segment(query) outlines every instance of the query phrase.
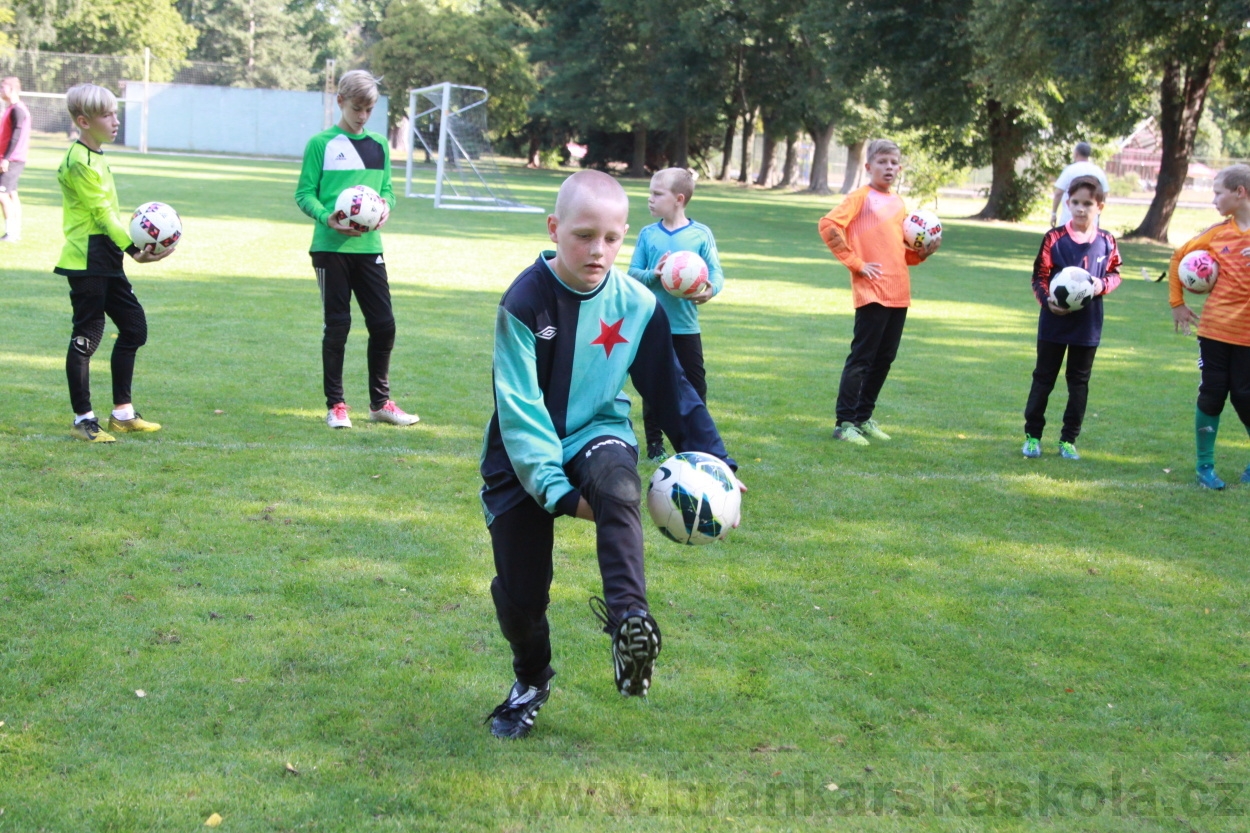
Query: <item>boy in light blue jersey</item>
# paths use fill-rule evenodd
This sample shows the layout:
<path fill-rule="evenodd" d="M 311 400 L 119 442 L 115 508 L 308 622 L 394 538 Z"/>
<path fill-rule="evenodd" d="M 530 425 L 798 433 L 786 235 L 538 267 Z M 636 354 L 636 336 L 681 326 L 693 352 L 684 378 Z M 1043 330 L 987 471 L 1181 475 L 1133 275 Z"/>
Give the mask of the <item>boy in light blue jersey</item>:
<path fill-rule="evenodd" d="M 701 399 L 706 403 L 706 386 L 698 308 L 721 291 L 724 279 L 713 234 L 707 226 L 686 218 L 685 209 L 694 193 L 694 178 L 688 170 L 681 168 L 666 168 L 654 174 L 650 183 L 648 205 L 651 215 L 660 221 L 641 229 L 629 269 L 629 275 L 650 287 L 670 321 L 674 351 L 687 378 Z M 708 265 L 708 285 L 688 299 L 670 295 L 660 283 L 660 269 L 666 256 L 679 250 L 698 253 Z M 653 418 L 649 401 L 644 399 L 644 425 L 648 458 L 653 462 L 661 462 L 666 456 L 661 428 L 657 420 Z"/>

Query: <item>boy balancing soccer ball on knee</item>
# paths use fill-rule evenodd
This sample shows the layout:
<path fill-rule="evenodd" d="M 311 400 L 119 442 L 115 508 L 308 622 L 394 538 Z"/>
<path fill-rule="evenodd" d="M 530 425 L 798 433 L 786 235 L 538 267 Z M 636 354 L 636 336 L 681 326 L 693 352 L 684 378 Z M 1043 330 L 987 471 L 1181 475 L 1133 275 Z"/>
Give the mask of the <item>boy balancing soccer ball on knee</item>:
<path fill-rule="evenodd" d="M 342 382 L 345 347 L 351 325 L 351 297 L 355 295 L 369 334 L 367 350 L 371 421 L 407 426 L 420 421 L 418 415 L 405 413 L 390 398 L 389 365 L 396 332 L 380 230 L 395 202 L 391 179 L 389 145 L 385 138 L 364 129 L 379 98 L 377 79 L 362 69 L 345 73 L 339 81 L 337 102 L 343 115 L 338 124 L 308 140 L 295 196 L 298 206 L 316 223 L 310 252 L 323 302 L 324 326 L 322 350 L 324 391 L 328 407 L 326 422 L 332 428 L 352 428 Z M 375 229 L 363 232 L 334 207 L 341 191 L 362 184 L 374 190 L 387 205 Z"/>
<path fill-rule="evenodd" d="M 116 98 L 108 89 L 87 83 L 70 88 L 66 95 L 67 108 L 80 135 L 59 165 L 57 177 L 62 193 L 65 242 L 54 272 L 68 278 L 73 315 L 73 328 L 66 361 L 66 372 L 75 419 L 70 434 L 77 439 L 99 443 L 115 442 L 113 435 L 102 430 L 92 409 L 89 378 L 90 361 L 103 336 L 106 314 L 120 331 L 112 352 L 111 365 L 114 408 L 109 420 L 110 433 L 144 433 L 158 431 L 161 425 L 142 419 L 132 406 L 131 389 L 136 353 L 147 341 L 146 315 L 125 274 L 123 252 L 139 263 L 155 262 L 171 255 L 173 247 L 156 254 L 150 245 L 141 250 L 132 243 L 127 224 L 122 221 L 118 194 L 101 146 L 115 139 L 119 126 Z"/>
<path fill-rule="evenodd" d="M 851 350 L 844 367 L 837 397 L 835 439 L 868 446 L 870 439 L 884 441 L 890 439 L 873 418 L 876 401 L 898 350 L 910 300 L 909 265 L 919 264 L 937 250 L 941 237 L 931 237 L 919 252 L 904 245 L 903 222 L 908 213 L 902 199 L 890 190 L 902 171 L 901 152 L 893 141 L 879 139 L 870 143 L 866 167 L 870 184 L 849 194 L 818 223 L 821 236 L 834 255 L 850 270 L 855 317 Z"/>
<path fill-rule="evenodd" d="M 1067 202 L 1072 217 L 1066 224 L 1046 232 L 1032 274 L 1033 291 L 1040 305 L 1037 341 L 1037 359 L 1025 412 L 1025 442 L 1021 453 L 1028 458 L 1040 457 L 1047 402 L 1067 353 L 1066 378 L 1069 395 L 1059 442 L 1060 455 L 1066 459 L 1080 459 L 1074 444 L 1080 433 L 1088 397 L 1088 385 L 1103 323 L 1103 296 L 1113 291 L 1120 283 L 1119 267 L 1121 262 L 1115 239 L 1107 232 L 1099 229 L 1098 218 L 1105 202 L 1105 195 L 1097 178 L 1081 176 L 1069 185 Z M 1093 298 L 1081 309 L 1062 308 L 1051 300 L 1051 280 L 1066 267 L 1080 267 L 1093 278 Z"/>
<path fill-rule="evenodd" d="M 1190 333 L 1190 325 L 1196 323 L 1200 354 L 1199 364 L 1201 375 L 1195 418 L 1198 484 L 1209 489 L 1223 489 L 1225 484 L 1214 472 L 1214 452 L 1220 417 L 1226 399 L 1230 399 L 1243 424 L 1250 432 L 1250 166 L 1240 164 L 1225 168 L 1216 175 L 1214 206 L 1226 218 L 1175 250 L 1169 267 L 1170 299 L 1175 327 L 1186 334 Z M 1205 303 L 1201 319 L 1185 305 L 1178 271 L 1181 260 L 1195 249 L 1208 251 L 1219 265 L 1218 278 Z M 1250 484 L 1250 465 L 1240 477 L 1242 483 Z"/>
<path fill-rule="evenodd" d="M 667 168 L 655 173 L 650 181 L 648 209 L 659 221 L 642 229 L 639 235 L 628 273 L 652 289 L 669 320 L 674 350 L 687 379 L 704 402 L 707 394 L 698 307 L 720 292 L 724 282 L 715 240 L 709 227 L 686 218 L 685 210 L 694 192 L 695 182 L 691 172 L 682 168 Z M 707 285 L 687 298 L 676 297 L 665 290 L 660 281 L 660 264 L 670 253 L 687 250 L 697 253 L 707 265 Z M 662 431 L 651 413 L 650 403 L 644 400 L 643 415 L 648 458 L 654 463 L 665 459 Z"/>
<path fill-rule="evenodd" d="M 557 250 L 544 252 L 507 289 L 497 310 L 493 370 L 495 411 L 486 430 L 481 465 L 483 506 L 491 538 L 496 572 L 490 587 L 501 631 L 511 646 L 516 680 L 505 699 L 488 718 L 495 737 L 524 738 L 550 693 L 552 655 L 547 617 L 555 517 L 563 515 L 594 521 L 604 598 L 591 601 L 611 640 L 616 687 L 624 695 L 646 696 L 661 643 L 660 629 L 649 611 L 645 587 L 637 448 L 623 386 L 627 375 L 679 450 L 709 452 L 734 467 L 709 413 L 675 361 L 667 316 L 646 287 L 611 267 L 627 232 L 628 199 L 614 178 L 596 171 L 581 171 L 564 180 L 546 225 Z"/>

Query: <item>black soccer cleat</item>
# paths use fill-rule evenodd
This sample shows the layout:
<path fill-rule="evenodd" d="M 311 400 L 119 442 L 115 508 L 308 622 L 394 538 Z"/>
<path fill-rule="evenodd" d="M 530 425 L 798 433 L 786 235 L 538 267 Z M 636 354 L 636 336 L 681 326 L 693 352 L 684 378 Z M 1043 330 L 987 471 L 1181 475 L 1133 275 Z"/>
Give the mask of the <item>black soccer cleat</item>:
<path fill-rule="evenodd" d="M 593 596 L 590 600 L 591 611 L 604 624 L 604 631 L 610 635 L 616 688 L 624 696 L 646 696 L 649 690 L 655 662 L 661 649 L 662 640 L 658 625 L 648 611 L 637 609 L 631 610 L 619 619 L 612 616 L 603 599 Z"/>
<path fill-rule="evenodd" d="M 514 683 L 506 699 L 487 717 L 485 722 L 489 721 L 492 735 L 502 739 L 520 739 L 525 737 L 533 727 L 535 717 L 550 695 L 550 680 L 539 687 L 525 686 L 518 681 Z"/>

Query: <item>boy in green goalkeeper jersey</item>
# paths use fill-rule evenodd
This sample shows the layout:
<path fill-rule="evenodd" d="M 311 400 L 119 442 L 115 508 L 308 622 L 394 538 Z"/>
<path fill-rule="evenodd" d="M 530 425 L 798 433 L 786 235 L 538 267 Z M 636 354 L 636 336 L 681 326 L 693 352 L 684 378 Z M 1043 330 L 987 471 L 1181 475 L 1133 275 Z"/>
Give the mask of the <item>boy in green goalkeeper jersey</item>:
<path fill-rule="evenodd" d="M 73 328 L 66 361 L 67 376 L 75 417 L 71 435 L 87 442 L 113 442 L 115 437 L 101 429 L 90 402 L 89 363 L 103 336 L 106 315 L 113 320 L 119 332 L 110 358 L 114 406 L 109 421 L 110 433 L 157 432 L 161 425 L 144 420 L 132 407 L 131 388 L 136 352 L 147 342 L 147 318 L 124 272 L 123 251 L 139 263 L 155 262 L 173 254 L 173 247 L 155 255 L 150 245 L 141 250 L 133 244 L 122 216 L 117 191 L 101 146 L 115 139 L 119 125 L 116 97 L 108 90 L 92 84 L 80 84 L 67 91 L 67 108 L 80 134 L 59 167 L 57 176 L 63 198 L 63 224 L 66 241 L 54 271 L 68 278 L 73 315 Z"/>
<path fill-rule="evenodd" d="M 343 116 L 337 125 L 312 137 L 307 144 L 295 196 L 299 208 L 316 222 L 310 252 L 323 302 L 324 328 L 322 351 L 324 392 L 327 406 L 326 424 L 333 428 L 352 428 L 341 380 L 345 349 L 351 322 L 351 298 L 354 293 L 369 333 L 367 352 L 370 397 L 369 420 L 403 426 L 419 422 L 418 415 L 405 413 L 390 399 L 389 366 L 396 331 L 380 232 L 395 201 L 391 180 L 389 147 L 385 138 L 364 128 L 379 98 L 377 79 L 364 70 L 351 70 L 340 78 L 337 101 Z M 354 228 L 334 206 L 342 190 L 359 184 L 371 187 L 388 205 L 376 230 L 364 232 Z"/>

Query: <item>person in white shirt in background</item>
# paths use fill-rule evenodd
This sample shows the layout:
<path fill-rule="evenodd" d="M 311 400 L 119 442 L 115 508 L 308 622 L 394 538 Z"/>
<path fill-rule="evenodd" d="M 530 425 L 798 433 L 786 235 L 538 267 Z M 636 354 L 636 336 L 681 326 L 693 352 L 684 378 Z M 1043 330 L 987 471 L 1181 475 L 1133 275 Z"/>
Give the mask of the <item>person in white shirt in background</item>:
<path fill-rule="evenodd" d="M 1079 176 L 1092 176 L 1100 182 L 1104 193 L 1110 193 L 1109 183 L 1105 172 L 1097 165 L 1090 161 L 1092 146 L 1087 142 L 1082 141 L 1075 144 L 1073 152 L 1073 162 L 1063 170 L 1054 184 L 1054 193 L 1050 220 L 1052 227 L 1061 227 L 1070 221 L 1072 216 L 1067 204 L 1068 187 Z"/>

